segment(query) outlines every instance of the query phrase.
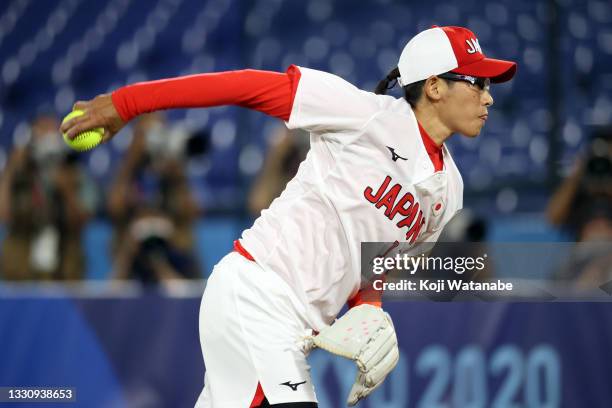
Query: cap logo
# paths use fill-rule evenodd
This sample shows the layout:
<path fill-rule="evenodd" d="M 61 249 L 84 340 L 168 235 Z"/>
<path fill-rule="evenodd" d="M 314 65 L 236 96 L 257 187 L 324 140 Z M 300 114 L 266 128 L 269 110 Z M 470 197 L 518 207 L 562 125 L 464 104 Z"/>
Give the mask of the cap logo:
<path fill-rule="evenodd" d="M 468 54 L 473 54 L 477 52 L 481 53 L 482 55 L 482 50 L 479 44 L 478 39 L 470 38 L 472 39 L 467 39 L 466 42 L 468 46 L 467 50 Z"/>

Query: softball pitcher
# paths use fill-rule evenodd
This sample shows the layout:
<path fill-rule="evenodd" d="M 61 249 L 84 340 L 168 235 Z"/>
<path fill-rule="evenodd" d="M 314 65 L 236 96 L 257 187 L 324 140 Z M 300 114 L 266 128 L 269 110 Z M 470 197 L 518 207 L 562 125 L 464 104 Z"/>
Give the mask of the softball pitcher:
<path fill-rule="evenodd" d="M 403 49 L 397 66 L 379 84 L 375 93 L 361 90 L 331 73 L 291 65 L 285 73 L 251 70 L 201 74 L 130 85 L 74 106 L 86 112 L 60 128 L 71 137 L 90 128 L 104 127 L 106 141 L 137 115 L 163 109 L 239 105 L 282 119 L 290 129 L 301 128 L 310 132 L 310 152 L 284 191 L 235 243 L 235 251 L 224 257 L 213 269 L 203 296 L 200 314 L 200 338 L 206 368 L 205 385 L 196 406 L 201 408 L 314 407 L 318 406 L 305 355 L 315 346 L 355 361 L 359 371 L 347 402 L 352 406 L 372 392 L 395 366 L 400 355 L 391 319 L 381 308 L 379 300 L 363 296 L 360 268 L 360 242 L 365 241 L 396 242 L 406 253 L 420 242 L 435 242 L 447 222 L 462 208 L 463 181 L 444 142 L 455 133 L 476 138 L 485 124 L 493 101 L 489 84 L 511 80 L 517 68 L 514 62 L 486 58 L 475 34 L 463 27 L 433 27 L 414 36 Z M 404 89 L 404 98 L 383 95 L 396 82 Z M 336 321 L 337 315 L 347 301 L 351 309 Z"/>

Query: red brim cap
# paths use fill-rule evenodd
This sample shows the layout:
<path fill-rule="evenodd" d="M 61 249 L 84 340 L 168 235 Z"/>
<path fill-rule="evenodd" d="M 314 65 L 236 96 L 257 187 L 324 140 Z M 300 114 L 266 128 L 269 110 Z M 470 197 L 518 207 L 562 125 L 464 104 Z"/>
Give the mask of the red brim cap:
<path fill-rule="evenodd" d="M 492 83 L 500 83 L 508 81 L 514 77 L 518 65 L 514 62 L 489 58 L 485 58 L 478 61 L 453 70 L 452 72 L 464 75 L 468 75 L 478 77 L 490 78 Z"/>

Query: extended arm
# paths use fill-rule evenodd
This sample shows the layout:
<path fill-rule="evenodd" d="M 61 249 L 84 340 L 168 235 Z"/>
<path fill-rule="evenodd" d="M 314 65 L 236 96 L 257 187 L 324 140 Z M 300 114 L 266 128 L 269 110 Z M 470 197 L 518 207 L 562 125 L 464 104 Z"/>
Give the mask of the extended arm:
<path fill-rule="evenodd" d="M 226 105 L 235 105 L 250 108 L 287 121 L 290 115 L 301 72 L 297 67 L 291 66 L 286 73 L 252 70 L 245 70 L 193 75 L 129 85 L 118 89 L 111 94 L 103 94 L 89 101 L 77 102 L 73 108 L 85 111 L 85 114 L 66 122 L 60 129 L 71 138 L 85 130 L 97 127 L 105 127 L 104 142 L 114 136 L 128 121 L 141 114 L 165 109 L 207 107 Z"/>

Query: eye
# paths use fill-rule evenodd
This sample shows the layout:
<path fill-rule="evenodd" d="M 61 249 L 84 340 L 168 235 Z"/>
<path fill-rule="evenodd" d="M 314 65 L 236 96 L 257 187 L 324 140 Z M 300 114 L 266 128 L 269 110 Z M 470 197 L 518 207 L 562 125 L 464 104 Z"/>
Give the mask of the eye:
<path fill-rule="evenodd" d="M 488 92 L 490 85 L 491 81 L 487 78 L 473 78 L 474 80 L 469 82 L 471 85 L 481 91 L 487 90 Z"/>
<path fill-rule="evenodd" d="M 474 83 L 481 91 L 488 90 L 489 90 L 490 86 L 490 82 L 489 78 L 475 78 L 475 82 Z"/>

